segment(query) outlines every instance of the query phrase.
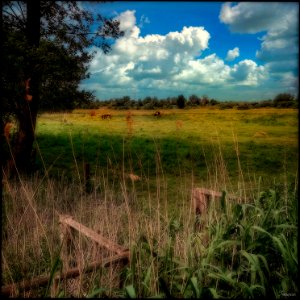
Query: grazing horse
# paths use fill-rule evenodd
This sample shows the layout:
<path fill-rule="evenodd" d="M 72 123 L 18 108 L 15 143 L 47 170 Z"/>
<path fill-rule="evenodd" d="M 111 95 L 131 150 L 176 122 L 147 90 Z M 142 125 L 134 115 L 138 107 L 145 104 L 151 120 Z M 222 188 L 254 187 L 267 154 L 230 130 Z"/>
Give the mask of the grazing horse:
<path fill-rule="evenodd" d="M 153 115 L 157 117 L 161 117 L 161 112 L 160 111 L 156 111 Z"/>
<path fill-rule="evenodd" d="M 103 116 L 102 114 L 102 119 L 111 119 L 112 118 L 111 114 L 104 114 Z"/>

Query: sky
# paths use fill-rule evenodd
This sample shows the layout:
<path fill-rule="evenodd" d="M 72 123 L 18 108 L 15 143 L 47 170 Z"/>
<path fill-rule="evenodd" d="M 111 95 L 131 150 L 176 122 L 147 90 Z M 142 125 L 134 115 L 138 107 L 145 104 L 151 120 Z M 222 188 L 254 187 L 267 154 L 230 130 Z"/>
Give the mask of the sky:
<path fill-rule="evenodd" d="M 190 95 L 205 96 L 222 101 L 251 101 L 273 99 L 278 93 L 290 93 L 298 97 L 299 55 L 299 2 L 230 2 L 142 1 L 136 2 L 121 1 L 108 3 L 82 2 L 82 7 L 120 21 L 120 29 L 124 31 L 124 36 L 114 41 L 110 52 L 106 55 L 98 48 L 94 46 L 88 50 L 96 52 L 89 66 L 90 78 L 81 81 L 80 88 L 93 92 L 98 100 L 104 100 L 129 96 L 133 99 L 152 97 L 163 98 L 176 96 L 183 94 L 187 99 Z"/>

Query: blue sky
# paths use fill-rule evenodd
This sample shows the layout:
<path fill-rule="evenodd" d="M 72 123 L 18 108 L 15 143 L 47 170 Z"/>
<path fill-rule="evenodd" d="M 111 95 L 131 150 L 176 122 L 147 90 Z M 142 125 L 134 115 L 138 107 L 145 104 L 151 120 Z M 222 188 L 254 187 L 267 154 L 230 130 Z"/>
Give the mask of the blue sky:
<path fill-rule="evenodd" d="M 115 41 L 109 54 L 105 55 L 94 46 L 91 50 L 97 52 L 89 68 L 91 76 L 81 83 L 81 88 L 93 91 L 98 99 L 103 100 L 125 96 L 135 99 L 153 96 L 161 98 L 183 94 L 187 97 L 193 94 L 200 96 L 205 95 L 220 100 L 251 101 L 272 98 L 282 91 L 298 95 L 298 63 L 299 43 L 298 38 L 299 4 L 295 2 L 239 2 L 167 2 L 143 1 L 135 2 L 124 1 L 97 4 L 89 2 L 81 2 L 84 7 L 119 20 L 121 29 L 125 32 L 125 36 Z"/>

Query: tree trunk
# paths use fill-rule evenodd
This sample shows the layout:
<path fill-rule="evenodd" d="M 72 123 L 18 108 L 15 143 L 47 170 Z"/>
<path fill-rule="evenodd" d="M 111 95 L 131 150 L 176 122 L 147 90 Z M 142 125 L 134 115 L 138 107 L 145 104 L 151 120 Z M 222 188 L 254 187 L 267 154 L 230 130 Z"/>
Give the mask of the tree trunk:
<path fill-rule="evenodd" d="M 0 104 L 0 179 L 1 183 L 0 194 L 0 200 L 2 205 L 2 199 L 3 179 L 3 175 L 4 161 L 3 148 L 5 140 L 4 131 L 4 122 L 2 112 L 3 112 L 2 108 L 2 101 Z M 3 37 L 3 25 L 2 27 L 3 21 L 3 2 L 1 2 L 1 7 L 0 18 L 1 22 L 0 29 L 0 36 Z M 0 83 L 1 84 L 0 89 L 2 92 L 3 83 L 2 79 Z M 2 71 L 2 59 L 0 63 Z M 4 212 L 4 208 L 1 204 L 1 206 Z"/>
<path fill-rule="evenodd" d="M 24 80 L 25 86 L 24 96 L 17 108 L 17 117 L 19 125 L 16 143 L 14 149 L 14 166 L 12 172 L 17 171 L 22 173 L 31 171 L 31 157 L 35 136 L 35 132 L 39 98 L 39 79 L 36 50 L 38 49 L 40 40 L 40 0 L 27 0 L 27 19 L 26 36 L 30 53 L 28 60 L 28 70 L 25 70 L 25 76 Z"/>

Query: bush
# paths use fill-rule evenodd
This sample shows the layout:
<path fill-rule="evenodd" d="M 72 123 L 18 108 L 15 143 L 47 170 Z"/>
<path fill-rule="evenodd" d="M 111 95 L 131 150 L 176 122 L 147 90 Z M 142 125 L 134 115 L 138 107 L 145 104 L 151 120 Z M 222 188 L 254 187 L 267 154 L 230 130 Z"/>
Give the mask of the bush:
<path fill-rule="evenodd" d="M 232 102 L 223 102 L 225 103 L 220 103 L 219 106 L 220 109 L 230 109 L 235 107 L 236 105 L 236 103 Z"/>
<path fill-rule="evenodd" d="M 245 110 L 253 108 L 252 107 L 250 103 L 240 103 L 239 105 L 238 103 L 237 109 L 240 110 Z"/>
<path fill-rule="evenodd" d="M 213 106 L 216 105 L 220 104 L 218 103 L 220 102 L 214 99 L 210 99 L 209 104 Z"/>
<path fill-rule="evenodd" d="M 185 98 L 183 95 L 179 95 L 177 99 L 177 106 L 179 109 L 183 109 L 185 106 L 186 99 Z"/>
<path fill-rule="evenodd" d="M 279 94 L 275 97 L 273 103 L 274 101 L 274 106 L 280 108 L 286 108 L 297 107 L 297 103 L 296 98 L 292 95 L 288 93 L 282 93 L 280 94 Z"/>

